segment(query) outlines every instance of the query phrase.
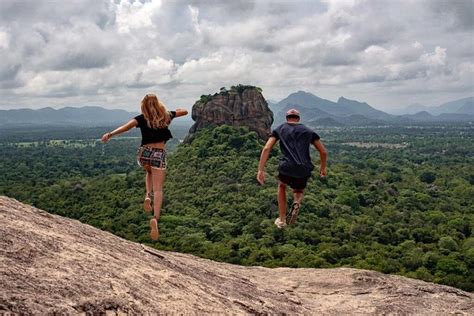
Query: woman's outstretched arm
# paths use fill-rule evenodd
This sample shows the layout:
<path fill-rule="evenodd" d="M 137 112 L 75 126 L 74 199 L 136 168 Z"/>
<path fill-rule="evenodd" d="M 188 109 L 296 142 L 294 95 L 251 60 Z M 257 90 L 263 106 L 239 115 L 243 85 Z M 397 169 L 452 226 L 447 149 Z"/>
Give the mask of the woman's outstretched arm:
<path fill-rule="evenodd" d="M 127 123 L 119 127 L 111 132 L 109 132 L 103 135 L 101 140 L 105 143 L 109 141 L 111 137 L 122 133 L 126 132 L 132 128 L 137 126 L 138 123 L 134 118 Z"/>
<path fill-rule="evenodd" d="M 188 111 L 185 109 L 176 109 L 176 117 L 184 116 L 188 114 Z"/>

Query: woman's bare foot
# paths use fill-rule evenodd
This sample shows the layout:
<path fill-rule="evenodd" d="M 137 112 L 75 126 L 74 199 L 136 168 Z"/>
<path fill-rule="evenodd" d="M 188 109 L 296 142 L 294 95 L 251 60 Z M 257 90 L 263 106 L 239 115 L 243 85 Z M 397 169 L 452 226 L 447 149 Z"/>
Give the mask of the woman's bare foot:
<path fill-rule="evenodd" d="M 152 210 L 151 199 L 149 196 L 147 196 L 144 201 L 143 207 L 144 207 L 145 212 L 149 213 Z"/>
<path fill-rule="evenodd" d="M 151 239 L 155 241 L 158 240 L 159 236 L 159 233 L 157 220 L 156 218 L 152 218 L 150 221 L 150 230 L 151 228 L 150 235 Z"/>

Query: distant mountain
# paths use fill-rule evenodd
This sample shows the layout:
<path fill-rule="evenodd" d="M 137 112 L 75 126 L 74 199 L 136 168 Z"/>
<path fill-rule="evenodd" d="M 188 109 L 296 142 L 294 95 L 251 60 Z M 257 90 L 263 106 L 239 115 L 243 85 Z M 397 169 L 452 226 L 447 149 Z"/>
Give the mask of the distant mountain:
<path fill-rule="evenodd" d="M 300 112 L 304 112 L 310 115 L 312 110 L 317 109 L 331 115 L 343 115 L 348 114 L 344 111 L 341 111 L 337 104 L 331 101 L 324 99 L 318 97 L 310 93 L 302 91 L 298 91 L 298 92 L 290 94 L 289 96 L 281 101 L 274 106 L 281 113 L 274 113 L 280 116 L 285 114 L 286 111 L 291 108 L 297 108 Z"/>
<path fill-rule="evenodd" d="M 94 126 L 108 124 L 125 123 L 139 113 L 133 112 L 128 112 L 124 110 L 111 110 L 100 107 L 90 106 L 77 108 L 71 107 L 62 108 L 57 110 L 49 107 L 35 110 L 31 109 L 0 110 L 0 126 L 35 125 L 35 126 L 44 125 L 65 125 L 88 126 Z"/>
<path fill-rule="evenodd" d="M 350 111 L 354 114 L 362 115 L 372 119 L 379 120 L 392 120 L 393 116 L 382 111 L 376 109 L 364 102 L 363 103 L 356 101 L 347 99 L 341 96 L 338 101 L 338 105 Z"/>
<path fill-rule="evenodd" d="M 429 113 L 429 111 L 430 107 L 423 105 L 419 103 L 414 103 L 404 108 L 394 109 L 390 111 L 391 114 L 400 115 L 412 115 L 424 111 Z"/>
<path fill-rule="evenodd" d="M 472 114 L 452 113 L 444 113 L 437 116 L 436 115 L 436 120 L 440 122 L 474 122 L 474 115 Z"/>
<path fill-rule="evenodd" d="M 449 113 L 466 114 L 474 114 L 474 97 L 467 97 L 469 98 L 465 98 L 445 103 L 434 109 L 433 108 L 432 114 L 438 115 L 439 114 Z"/>
<path fill-rule="evenodd" d="M 400 116 L 405 119 L 411 122 L 431 122 L 435 123 L 444 122 L 474 122 L 474 114 L 449 113 L 443 113 L 439 115 L 433 115 L 425 111 L 423 111 L 418 113 L 410 115 L 406 115 Z"/>
<path fill-rule="evenodd" d="M 468 97 L 444 103 L 438 106 L 427 106 L 416 103 L 408 106 L 403 109 L 396 111 L 397 114 L 405 115 L 406 114 L 415 114 L 420 112 L 425 111 L 433 115 L 438 115 L 446 113 L 469 114 L 474 114 L 474 97 Z"/>
<path fill-rule="evenodd" d="M 319 126 L 362 125 L 408 124 L 413 124 L 419 122 L 465 122 L 474 121 L 474 109 L 472 97 L 454 101 L 443 104 L 438 107 L 429 107 L 419 104 L 413 104 L 410 106 L 409 113 L 402 115 L 393 115 L 374 108 L 365 102 L 361 102 L 341 97 L 335 102 L 318 97 L 310 93 L 303 91 L 299 91 L 290 95 L 281 101 L 271 106 L 274 116 L 276 124 L 278 124 L 285 121 L 285 112 L 291 108 L 295 108 L 299 110 L 301 114 L 302 122 Z"/>
<path fill-rule="evenodd" d="M 302 91 L 297 92 L 289 95 L 289 96 L 273 106 L 275 113 L 275 119 L 277 123 L 285 120 L 285 112 L 291 108 L 295 108 L 299 110 L 302 117 L 302 121 L 307 122 L 320 123 L 326 119 L 330 119 L 329 122 L 336 122 L 341 125 L 352 124 L 358 125 L 377 124 L 381 121 L 387 121 L 392 120 L 396 117 L 376 109 L 364 102 L 360 102 L 340 97 L 336 103 L 332 101 L 320 98 L 310 93 Z"/>
<path fill-rule="evenodd" d="M 472 103 L 471 101 L 471 103 L 467 103 L 462 106 L 458 109 L 457 113 L 472 114 L 470 115 L 474 114 L 474 107 Z"/>
<path fill-rule="evenodd" d="M 424 122 L 433 121 L 435 117 L 428 112 L 426 111 L 421 111 L 419 112 L 414 114 L 404 115 L 402 117 L 406 118 L 412 121 L 417 121 Z"/>
<path fill-rule="evenodd" d="M 269 108 L 270 106 L 270 108 L 278 103 L 278 101 L 267 99 L 265 100 L 267 101 Z"/>
<path fill-rule="evenodd" d="M 333 118 L 327 117 L 329 118 L 322 118 L 314 120 L 307 122 L 308 125 L 313 126 L 320 126 L 318 127 L 325 126 L 335 126 L 333 127 L 341 126 L 345 126 L 345 124 Z"/>

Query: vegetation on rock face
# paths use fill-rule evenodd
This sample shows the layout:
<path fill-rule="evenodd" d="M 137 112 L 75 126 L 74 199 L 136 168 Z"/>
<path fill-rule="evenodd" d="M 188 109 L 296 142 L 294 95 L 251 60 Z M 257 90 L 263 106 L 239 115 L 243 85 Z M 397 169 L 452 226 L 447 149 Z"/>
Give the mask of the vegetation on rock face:
<path fill-rule="evenodd" d="M 212 95 L 208 94 L 210 95 L 201 95 L 200 99 L 196 102 L 200 102 L 204 104 L 205 104 L 210 101 L 212 100 Z"/>
<path fill-rule="evenodd" d="M 241 94 L 247 89 L 255 89 L 259 92 L 262 93 L 263 89 L 259 87 L 248 85 L 238 84 L 237 86 L 233 86 L 228 90 L 227 91 L 226 87 L 221 87 L 219 93 L 214 93 L 212 96 L 211 94 L 205 95 L 201 95 L 200 99 L 195 102 L 199 102 L 205 104 L 213 99 L 211 98 L 218 95 L 228 95 L 232 93 L 236 93 Z"/>
<path fill-rule="evenodd" d="M 267 184 L 258 187 L 255 178 L 259 155 L 263 144 L 254 133 L 242 128 L 220 126 L 199 131 L 191 144 L 181 144 L 169 156 L 164 206 L 160 222 L 161 238 L 154 246 L 161 249 L 192 253 L 207 258 L 245 265 L 304 267 L 327 267 L 348 266 L 399 274 L 474 291 L 474 197 L 473 131 L 469 127 L 379 128 L 342 128 L 318 130 L 329 151 L 328 179 L 324 182 L 315 177 L 310 180 L 297 224 L 284 230 L 277 230 L 272 222 L 277 215 L 276 197 L 278 149 L 274 149 L 267 165 Z M 2 140 L 0 160 L 0 193 L 34 205 L 43 209 L 80 220 L 134 241 L 149 243 L 147 220 L 150 216 L 141 209 L 144 193 L 143 172 L 137 168 L 133 157 L 140 140 L 118 138 L 103 146 L 98 143 L 75 146 L 78 140 L 60 145 L 32 139 L 22 139 L 25 147 Z M 408 144 L 402 147 L 355 147 L 348 142 Z"/>

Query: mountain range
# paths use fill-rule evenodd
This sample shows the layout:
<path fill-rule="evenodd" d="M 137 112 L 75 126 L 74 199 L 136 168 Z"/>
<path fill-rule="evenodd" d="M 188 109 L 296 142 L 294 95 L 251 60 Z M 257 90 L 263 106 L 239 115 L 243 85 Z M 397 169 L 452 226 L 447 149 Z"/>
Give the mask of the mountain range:
<path fill-rule="evenodd" d="M 42 108 L 37 110 L 24 108 L 22 109 L 0 110 L 0 126 L 35 125 L 50 125 L 65 126 L 70 125 L 91 126 L 95 126 L 113 124 L 118 124 L 126 122 L 138 114 L 133 112 L 128 112 L 124 110 L 111 110 L 96 106 L 88 106 L 84 107 L 66 107 L 59 109 L 54 109 L 50 107 Z"/>
<path fill-rule="evenodd" d="M 299 110 L 301 114 L 302 121 L 306 123 L 320 126 L 357 125 L 402 124 L 409 124 L 421 122 L 469 122 L 474 121 L 474 97 L 452 101 L 435 108 L 437 110 L 432 113 L 423 110 L 413 114 L 393 115 L 374 108 L 365 102 L 361 102 L 341 97 L 335 102 L 321 98 L 313 94 L 303 91 L 299 91 L 290 95 L 277 103 L 270 103 L 270 107 L 274 113 L 275 121 L 279 123 L 284 121 L 286 111 L 291 108 L 295 108 Z"/>
<path fill-rule="evenodd" d="M 301 112 L 302 122 L 317 126 L 334 126 L 403 124 L 447 122 L 474 122 L 474 96 L 445 103 L 436 107 L 425 107 L 421 105 L 411 105 L 409 114 L 398 115 L 390 114 L 376 109 L 365 102 L 361 102 L 341 97 L 335 102 L 321 98 L 311 93 L 303 91 L 297 91 L 279 102 L 273 101 L 268 102 L 270 108 L 273 112 L 276 124 L 283 122 L 285 118 L 285 112 L 291 108 L 296 108 Z M 66 107 L 59 109 L 48 107 L 35 110 L 26 108 L 9 110 L 0 110 L 0 127 L 6 127 L 22 125 L 37 126 L 47 125 L 64 126 L 72 125 L 79 126 L 100 126 L 122 124 L 138 114 L 137 112 L 130 112 L 123 110 L 111 110 L 96 106 L 88 106 L 84 107 Z M 191 121 L 184 119 L 180 123 L 191 125 Z"/>
<path fill-rule="evenodd" d="M 427 112 L 432 115 L 438 115 L 447 113 L 462 114 L 474 114 L 474 97 L 469 97 L 461 99 L 444 103 L 438 106 L 426 106 L 418 103 L 412 104 L 404 108 L 393 113 L 395 114 L 415 114 L 421 112 Z"/>

